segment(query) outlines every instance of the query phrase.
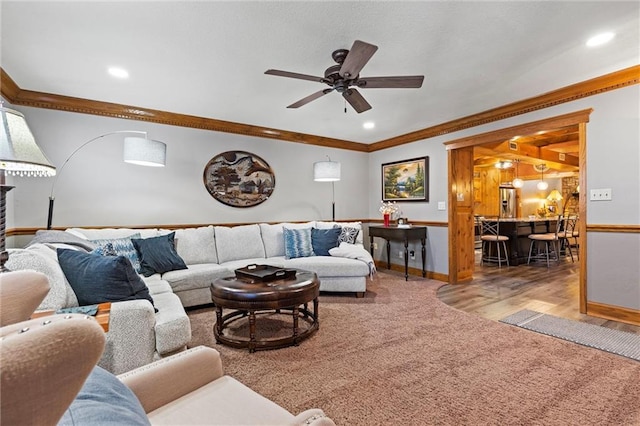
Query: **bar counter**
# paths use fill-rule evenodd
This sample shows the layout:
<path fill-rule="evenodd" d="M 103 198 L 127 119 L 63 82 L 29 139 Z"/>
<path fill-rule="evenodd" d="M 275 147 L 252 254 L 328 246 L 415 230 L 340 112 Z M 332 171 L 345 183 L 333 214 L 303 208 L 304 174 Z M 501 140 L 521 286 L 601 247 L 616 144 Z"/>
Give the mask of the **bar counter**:
<path fill-rule="evenodd" d="M 528 256 L 531 240 L 527 237 L 531 234 L 550 233 L 555 232 L 557 224 L 557 216 L 541 218 L 540 217 L 530 218 L 500 218 L 499 234 L 510 237 L 507 245 L 509 253 L 509 259 L 510 265 L 515 266 L 521 264 L 526 264 Z M 492 218 L 485 218 L 484 221 L 492 221 Z"/>

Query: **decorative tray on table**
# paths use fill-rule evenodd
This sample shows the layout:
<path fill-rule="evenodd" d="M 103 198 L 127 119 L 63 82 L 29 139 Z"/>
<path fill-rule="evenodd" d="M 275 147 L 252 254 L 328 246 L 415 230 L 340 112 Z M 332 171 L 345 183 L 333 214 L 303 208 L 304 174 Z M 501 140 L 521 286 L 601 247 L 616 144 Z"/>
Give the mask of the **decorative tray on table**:
<path fill-rule="evenodd" d="M 283 279 L 291 279 L 296 277 L 296 269 L 287 269 L 269 265 L 261 265 L 253 264 L 245 267 L 236 269 L 235 274 L 237 278 L 249 279 L 260 282 L 268 282 Z"/>

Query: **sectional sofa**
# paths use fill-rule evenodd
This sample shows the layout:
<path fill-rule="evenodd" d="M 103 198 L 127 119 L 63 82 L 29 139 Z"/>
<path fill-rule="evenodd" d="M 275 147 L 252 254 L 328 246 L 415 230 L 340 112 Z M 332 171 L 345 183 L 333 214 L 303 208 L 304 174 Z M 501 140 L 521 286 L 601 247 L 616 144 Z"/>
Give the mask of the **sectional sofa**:
<path fill-rule="evenodd" d="M 367 280 L 374 270 L 373 261 L 362 245 L 363 238 L 360 222 L 344 223 L 310 221 L 304 223 L 254 224 L 230 227 L 220 226 L 208 226 L 172 230 L 158 229 L 106 228 L 101 229 L 71 228 L 64 231 L 40 231 L 26 249 L 11 249 L 7 268 L 14 270 L 32 269 L 45 274 L 50 279 L 51 291 L 38 309 L 58 309 L 78 306 L 78 300 L 58 260 L 58 250 L 94 251 L 103 254 L 123 242 L 142 244 L 171 237 L 171 250 L 177 257 L 178 265 L 165 267 L 160 274 L 145 270 L 142 278 L 155 305 L 143 299 L 112 302 L 110 324 L 105 351 L 99 365 L 117 375 L 185 349 L 191 338 L 190 322 L 184 308 L 211 303 L 210 284 L 215 279 L 233 275 L 235 269 L 252 264 L 266 264 L 280 267 L 305 269 L 315 272 L 320 279 L 320 291 L 347 292 L 360 296 L 364 295 Z M 311 237 L 311 229 L 320 234 L 334 231 L 347 239 L 326 255 L 318 256 L 312 251 L 315 241 Z"/>
<path fill-rule="evenodd" d="M 287 259 L 284 228 L 297 230 L 310 229 L 330 229 L 334 227 L 349 228 L 359 230 L 352 242 L 363 249 L 363 257 L 366 253 L 362 245 L 363 241 L 361 224 L 357 222 L 343 223 L 311 221 L 303 223 L 254 224 L 231 227 L 221 226 L 209 226 L 171 230 L 163 229 L 130 229 L 120 228 L 100 229 L 70 228 L 65 231 L 79 237 L 94 241 L 124 238 L 139 233 L 142 238 L 148 238 L 175 232 L 175 246 L 177 253 L 185 262 L 187 269 L 177 269 L 145 277 L 145 282 L 152 283 L 158 280 L 166 281 L 170 286 L 173 293 L 179 297 L 184 307 L 191 307 L 211 303 L 210 285 L 213 280 L 232 275 L 235 269 L 252 264 L 265 264 L 287 268 L 305 269 L 315 272 L 320 279 L 320 291 L 343 292 L 350 292 L 361 298 L 366 291 L 366 281 L 370 274 L 372 265 L 367 261 L 338 256 L 303 256 Z"/>

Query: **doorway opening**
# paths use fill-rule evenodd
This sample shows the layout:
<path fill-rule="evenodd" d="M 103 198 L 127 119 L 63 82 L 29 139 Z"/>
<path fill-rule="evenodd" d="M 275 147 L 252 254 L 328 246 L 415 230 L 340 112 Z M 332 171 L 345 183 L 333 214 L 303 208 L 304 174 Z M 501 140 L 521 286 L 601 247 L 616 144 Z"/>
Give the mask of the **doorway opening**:
<path fill-rule="evenodd" d="M 557 159 L 549 157 L 556 155 L 538 146 L 533 145 L 520 149 L 520 145 L 513 145 L 513 141 L 524 136 L 551 134 L 559 134 L 571 128 L 576 129 L 578 149 L 579 187 L 586 188 L 586 126 L 592 109 L 580 111 L 472 136 L 454 140 L 444 143 L 448 153 L 449 223 L 449 284 L 465 283 L 472 280 L 475 265 L 474 234 L 475 223 L 474 218 L 474 147 L 503 146 L 502 150 L 514 156 L 518 156 L 534 163 L 544 163 Z M 579 247 L 580 269 L 579 289 L 580 313 L 586 313 L 586 268 L 587 260 L 586 227 L 586 201 L 584 196 L 578 198 L 577 211 L 580 218 L 578 231 L 582 237 Z"/>

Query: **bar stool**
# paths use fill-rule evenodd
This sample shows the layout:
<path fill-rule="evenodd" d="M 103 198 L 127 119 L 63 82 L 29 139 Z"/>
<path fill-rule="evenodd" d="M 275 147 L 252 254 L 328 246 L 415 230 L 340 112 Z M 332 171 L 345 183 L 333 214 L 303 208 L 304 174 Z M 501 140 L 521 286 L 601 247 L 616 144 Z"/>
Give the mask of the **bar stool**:
<path fill-rule="evenodd" d="M 482 230 L 482 234 L 480 238 L 482 242 L 482 250 L 481 265 L 483 265 L 484 261 L 493 262 L 497 262 L 500 268 L 502 261 L 506 261 L 508 267 L 509 265 L 510 267 L 506 241 L 509 241 L 509 236 L 499 235 L 499 225 L 500 221 L 499 218 L 495 220 L 481 220 Z M 491 255 L 491 249 L 495 242 L 496 251 L 497 255 Z"/>
<path fill-rule="evenodd" d="M 534 259 L 541 260 L 546 259 L 547 267 L 548 269 L 550 265 L 549 261 L 550 259 L 549 252 L 550 246 L 555 258 L 554 259 L 557 263 L 560 260 L 559 255 L 560 241 L 559 234 L 563 228 L 564 224 L 564 220 L 562 216 L 559 216 L 557 223 L 555 232 L 551 233 L 531 234 L 527 237 L 531 240 L 527 264 L 530 264 L 533 248 L 536 243 L 545 243 L 545 250 L 543 254 L 540 250 Z"/>
<path fill-rule="evenodd" d="M 577 216 L 568 216 L 563 220 L 562 230 L 558 232 L 558 238 L 563 245 L 566 251 L 568 251 L 570 255 L 572 263 L 574 262 L 572 247 L 572 243 L 569 239 L 573 239 L 577 247 L 576 229 L 577 221 Z M 557 224 L 560 226 L 560 223 Z"/>

